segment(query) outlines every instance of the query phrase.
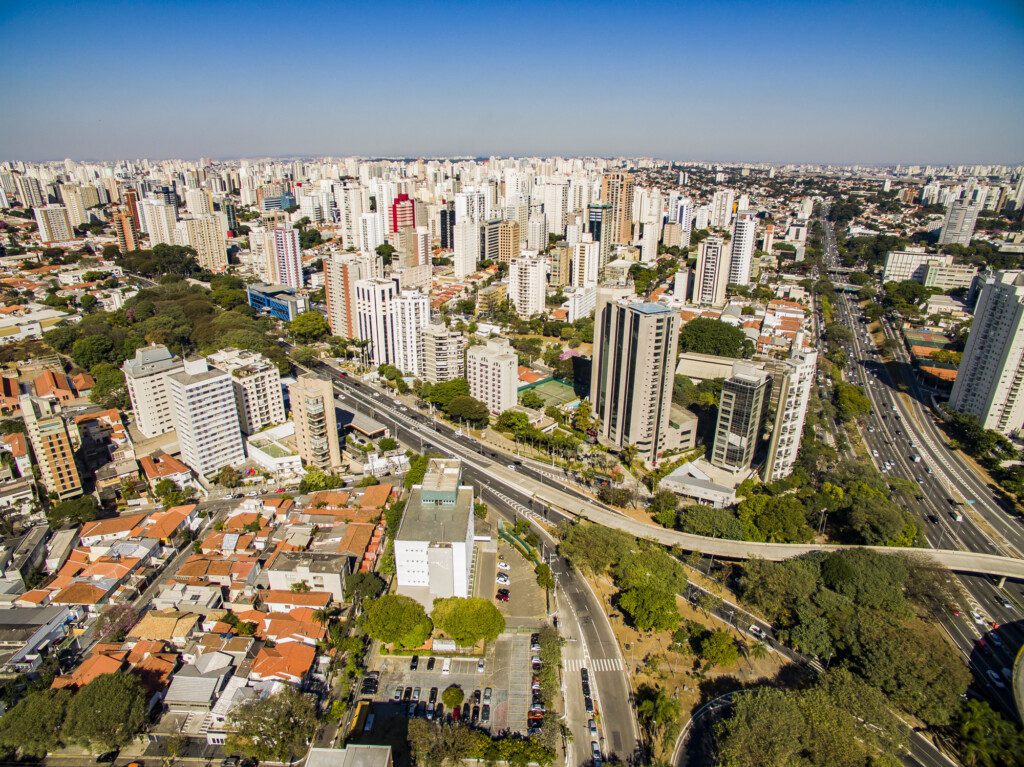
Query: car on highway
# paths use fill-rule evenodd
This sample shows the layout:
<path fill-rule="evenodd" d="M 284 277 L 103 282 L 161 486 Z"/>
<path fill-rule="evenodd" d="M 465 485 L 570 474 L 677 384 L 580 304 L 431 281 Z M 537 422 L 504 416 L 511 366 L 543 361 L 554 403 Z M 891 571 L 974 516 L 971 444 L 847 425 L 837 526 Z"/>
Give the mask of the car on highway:
<path fill-rule="evenodd" d="M 979 612 L 975 610 L 971 614 L 972 619 L 976 624 L 981 626 L 985 625 L 985 620 L 983 616 Z"/>
<path fill-rule="evenodd" d="M 988 669 L 986 674 L 991 682 L 997 689 L 1005 689 L 1005 684 L 1000 674 L 992 669 Z"/>
<path fill-rule="evenodd" d="M 748 629 L 748 633 L 763 641 L 767 639 L 767 635 L 765 631 L 759 626 L 753 623 Z"/>

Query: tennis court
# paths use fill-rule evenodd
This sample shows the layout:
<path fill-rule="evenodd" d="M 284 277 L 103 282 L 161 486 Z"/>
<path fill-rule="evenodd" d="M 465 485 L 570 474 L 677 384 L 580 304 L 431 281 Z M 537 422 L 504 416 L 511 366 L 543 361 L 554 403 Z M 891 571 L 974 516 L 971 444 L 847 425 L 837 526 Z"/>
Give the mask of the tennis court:
<path fill-rule="evenodd" d="M 550 406 L 559 406 L 575 400 L 578 398 L 572 386 L 557 380 L 549 380 L 532 387 L 532 390 L 538 394 L 544 401 L 545 407 Z"/>

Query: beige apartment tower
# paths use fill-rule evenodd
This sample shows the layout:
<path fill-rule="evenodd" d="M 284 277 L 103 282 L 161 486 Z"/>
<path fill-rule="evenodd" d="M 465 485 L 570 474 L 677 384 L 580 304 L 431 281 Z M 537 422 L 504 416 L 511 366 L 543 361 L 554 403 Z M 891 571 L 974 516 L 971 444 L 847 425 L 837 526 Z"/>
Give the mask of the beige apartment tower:
<path fill-rule="evenodd" d="M 114 211 L 112 219 L 119 250 L 123 253 L 129 253 L 140 249 L 139 234 L 132 215 L 127 209 L 122 207 Z"/>
<path fill-rule="evenodd" d="M 508 264 L 514 259 L 519 257 L 521 250 L 521 232 L 519 223 L 517 221 L 505 220 L 500 223 L 498 234 L 499 239 L 498 258 L 499 262 Z"/>
<path fill-rule="evenodd" d="M 343 465 L 335 409 L 333 384 L 328 378 L 308 373 L 299 376 L 296 383 L 289 385 L 289 395 L 295 430 L 296 447 L 304 464 L 323 470 L 337 469 Z"/>
<path fill-rule="evenodd" d="M 669 427 L 670 408 L 679 333 L 679 316 L 666 305 L 641 301 L 624 289 L 599 291 L 595 314 L 594 347 L 590 397 L 599 426 L 599 436 L 603 441 L 620 449 L 634 444 L 643 460 L 654 463 L 664 449 Z"/>
<path fill-rule="evenodd" d="M 39 467 L 41 480 L 48 493 L 52 494 L 59 501 L 82 495 L 83 488 L 66 424 L 59 412 L 59 406 L 47 399 L 23 394 L 20 399 L 21 409 L 32 451 Z"/>
<path fill-rule="evenodd" d="M 632 213 L 633 193 L 635 182 L 633 175 L 627 172 L 618 171 L 604 174 L 602 178 L 601 197 L 602 202 L 611 206 L 609 225 L 611 237 L 608 244 L 629 244 L 632 239 Z M 601 235 L 603 243 L 605 235 L 602 231 Z"/>

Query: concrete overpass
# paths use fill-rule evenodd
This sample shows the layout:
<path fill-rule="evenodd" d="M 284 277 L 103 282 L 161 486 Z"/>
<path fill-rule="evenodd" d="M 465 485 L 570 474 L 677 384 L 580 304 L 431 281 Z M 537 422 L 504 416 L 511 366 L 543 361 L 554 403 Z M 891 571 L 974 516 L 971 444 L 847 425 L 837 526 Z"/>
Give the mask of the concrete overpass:
<path fill-rule="evenodd" d="M 852 547 L 832 544 L 793 544 L 749 542 L 706 537 L 671 530 L 637 520 L 605 506 L 583 500 L 500 465 L 490 464 L 484 468 L 500 482 L 516 485 L 520 491 L 530 493 L 536 501 L 563 513 L 622 531 L 639 538 L 727 559 L 741 560 L 755 558 L 778 561 L 817 551 L 833 551 Z M 863 547 L 890 554 L 905 554 L 957 572 L 989 575 L 1024 580 L 1024 559 L 958 550 L 898 547 L 870 546 Z"/>

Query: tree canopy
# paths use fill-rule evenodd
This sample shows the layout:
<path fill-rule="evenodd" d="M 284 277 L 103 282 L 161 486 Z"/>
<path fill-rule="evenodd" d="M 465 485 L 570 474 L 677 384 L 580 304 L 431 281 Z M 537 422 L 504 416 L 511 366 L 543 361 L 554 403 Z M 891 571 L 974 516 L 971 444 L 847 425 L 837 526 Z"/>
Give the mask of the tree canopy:
<path fill-rule="evenodd" d="M 132 740 L 145 727 L 146 693 L 137 676 L 130 674 L 112 674 L 100 675 L 79 690 L 73 697 L 68 705 L 63 730 L 65 740 L 78 743 L 95 750 L 109 750 L 122 747 Z"/>
<path fill-rule="evenodd" d="M 698 317 L 686 323 L 680 332 L 680 347 L 682 351 L 736 358 L 746 358 L 752 356 L 755 348 L 741 329 L 720 321 L 702 317 Z"/>
<path fill-rule="evenodd" d="M 420 604 L 411 598 L 396 594 L 387 594 L 372 603 L 363 615 L 364 627 L 368 635 L 379 641 L 402 648 L 414 648 L 423 645 L 429 637 L 433 628 L 433 624 Z"/>
<path fill-rule="evenodd" d="M 434 625 L 460 646 L 468 647 L 474 645 L 481 640 L 487 642 L 493 641 L 505 629 L 505 621 L 491 600 L 479 598 L 464 598 L 453 597 L 435 600 L 431 614 Z"/>
<path fill-rule="evenodd" d="M 233 708 L 229 714 L 227 749 L 263 761 L 289 762 L 306 752 L 317 725 L 316 709 L 311 697 L 290 686 L 285 686 L 278 692 L 267 697 L 248 700 Z"/>

